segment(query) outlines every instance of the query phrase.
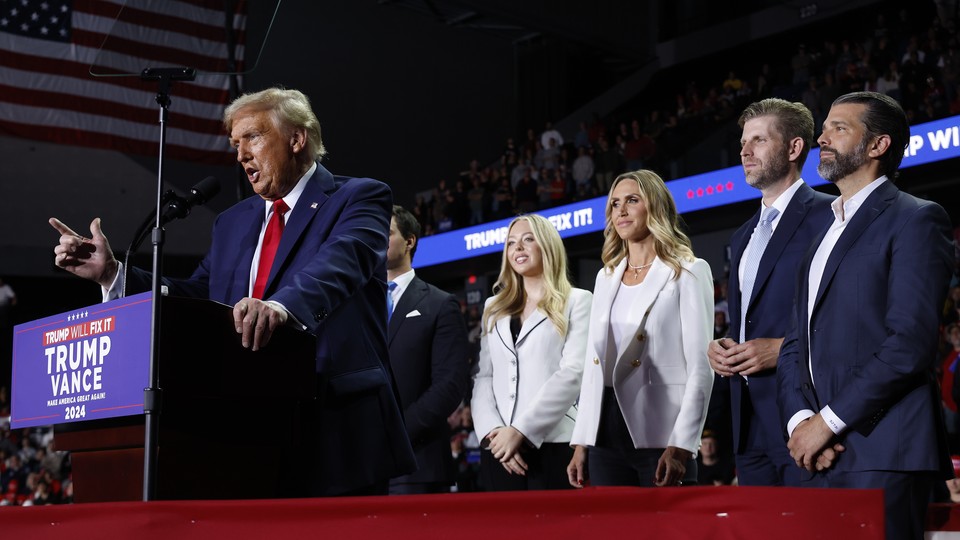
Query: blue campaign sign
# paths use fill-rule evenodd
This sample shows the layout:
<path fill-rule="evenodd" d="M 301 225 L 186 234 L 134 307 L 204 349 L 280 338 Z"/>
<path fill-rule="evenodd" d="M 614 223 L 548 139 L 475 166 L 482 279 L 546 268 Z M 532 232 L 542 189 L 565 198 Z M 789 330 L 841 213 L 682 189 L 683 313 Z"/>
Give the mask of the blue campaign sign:
<path fill-rule="evenodd" d="M 740 165 L 666 182 L 681 214 L 727 205 L 760 198 L 760 192 L 747 184 Z M 425 267 L 501 251 L 505 240 L 510 218 L 422 238 L 419 242 L 415 262 L 417 267 Z M 960 115 L 949 118 L 912 126 L 910 141 L 905 151 L 901 169 L 960 156 Z M 537 212 L 552 221 L 563 238 L 603 230 L 605 221 L 605 207 L 607 198 L 604 196 Z M 812 148 L 801 173 L 808 185 L 816 186 L 827 183 L 817 172 L 819 148 Z"/>
<path fill-rule="evenodd" d="M 137 295 L 52 316 L 15 326 L 14 334 L 11 410 L 11 427 L 19 428 L 139 414 L 143 414 L 143 390 L 148 387 L 152 293 L 142 293 Z"/>

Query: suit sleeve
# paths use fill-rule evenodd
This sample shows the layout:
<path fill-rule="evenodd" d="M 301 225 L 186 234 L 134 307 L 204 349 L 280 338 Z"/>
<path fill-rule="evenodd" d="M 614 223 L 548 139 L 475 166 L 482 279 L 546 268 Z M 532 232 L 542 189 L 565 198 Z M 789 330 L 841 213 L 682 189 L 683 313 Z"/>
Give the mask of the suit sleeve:
<path fill-rule="evenodd" d="M 498 338 L 484 329 L 481 340 L 477 371 L 474 377 L 474 385 L 471 403 L 471 408 L 476 434 L 481 439 L 490 433 L 494 428 L 501 427 L 506 424 L 499 413 L 493 388 L 493 369 L 491 347 L 500 345 L 493 342 Z M 490 302 L 488 298 L 484 311 Z"/>
<path fill-rule="evenodd" d="M 889 270 L 886 283 L 875 283 L 875 287 L 886 287 L 875 294 L 886 294 L 886 309 L 883 321 L 887 336 L 868 359 L 864 358 L 860 365 L 828 405 L 837 416 L 854 430 L 885 410 L 911 389 L 928 382 L 926 378 L 937 358 L 936 349 L 939 319 L 953 263 L 950 221 L 944 210 L 938 205 L 927 203 L 920 206 L 907 218 L 900 231 L 895 232 L 889 250 Z"/>
<path fill-rule="evenodd" d="M 577 290 L 570 296 L 571 308 L 569 314 L 567 333 L 565 337 L 558 368 L 541 386 L 529 406 L 512 425 L 525 436 L 529 442 L 538 448 L 576 401 L 581 385 L 589 324 L 592 294 L 586 291 Z"/>
<path fill-rule="evenodd" d="M 685 449 L 696 454 L 699 444 L 712 390 L 713 376 L 707 357 L 707 347 L 712 338 L 713 322 L 713 283 L 711 271 L 708 264 L 704 260 L 697 259 L 688 270 L 683 270 L 680 278 L 680 322 L 684 356 L 687 368 L 687 380 L 678 416 L 667 445 Z"/>
<path fill-rule="evenodd" d="M 804 409 L 816 410 L 816 408 L 808 403 L 800 389 L 802 382 L 806 378 L 802 376 L 801 370 L 807 368 L 800 358 L 798 329 L 802 319 L 805 323 L 806 317 L 801 317 L 806 311 L 806 298 L 801 298 L 798 291 L 805 290 L 803 284 L 798 284 L 797 291 L 790 314 L 789 326 L 777 360 L 777 368 L 778 404 L 781 421 L 780 427 L 786 432 L 787 423 L 798 412 Z M 807 272 L 799 272 L 798 280 L 807 279 Z"/>
<path fill-rule="evenodd" d="M 436 326 L 431 345 L 431 383 L 425 392 L 404 410 L 404 416 L 407 433 L 411 441 L 415 441 L 425 432 L 440 424 L 444 424 L 447 417 L 457 409 L 466 392 L 469 364 L 466 326 L 457 301 L 452 295 L 445 295 L 439 303 L 440 307 L 436 316 Z"/>
<path fill-rule="evenodd" d="M 280 303 L 312 332 L 316 332 L 324 317 L 323 313 L 332 313 L 373 278 L 385 260 L 392 203 L 390 189 L 383 183 L 368 179 L 353 179 L 343 185 L 337 193 L 348 198 L 335 225 L 310 262 L 294 276 L 292 284 L 281 288 L 269 298 Z"/>

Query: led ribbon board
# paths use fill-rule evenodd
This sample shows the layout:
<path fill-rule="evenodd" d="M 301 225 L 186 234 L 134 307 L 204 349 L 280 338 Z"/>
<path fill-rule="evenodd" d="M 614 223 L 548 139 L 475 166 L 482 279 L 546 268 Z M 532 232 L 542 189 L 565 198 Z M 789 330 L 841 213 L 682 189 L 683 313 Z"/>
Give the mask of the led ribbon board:
<path fill-rule="evenodd" d="M 760 198 L 760 192 L 746 184 L 741 166 L 735 166 L 666 182 L 681 214 L 718 207 Z M 511 219 L 505 219 L 426 237 L 419 240 L 415 262 L 417 267 L 425 267 L 501 251 Z M 901 169 L 953 158 L 960 155 L 960 115 L 911 127 L 911 139 L 905 151 Z M 604 226 L 606 196 L 536 212 L 552 221 L 563 238 L 602 230 Z M 801 175 L 808 184 L 815 186 L 827 183 L 816 171 L 819 160 L 819 148 L 812 148 Z"/>

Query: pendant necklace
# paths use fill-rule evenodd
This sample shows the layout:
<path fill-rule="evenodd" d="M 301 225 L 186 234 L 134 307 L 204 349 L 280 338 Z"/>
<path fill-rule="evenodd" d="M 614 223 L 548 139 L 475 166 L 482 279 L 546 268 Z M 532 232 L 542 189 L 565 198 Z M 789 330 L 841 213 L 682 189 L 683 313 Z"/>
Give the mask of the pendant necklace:
<path fill-rule="evenodd" d="M 648 263 L 637 266 L 630 264 L 628 259 L 627 265 L 634 271 L 634 278 L 638 280 L 640 271 L 653 265 L 653 259 Z"/>

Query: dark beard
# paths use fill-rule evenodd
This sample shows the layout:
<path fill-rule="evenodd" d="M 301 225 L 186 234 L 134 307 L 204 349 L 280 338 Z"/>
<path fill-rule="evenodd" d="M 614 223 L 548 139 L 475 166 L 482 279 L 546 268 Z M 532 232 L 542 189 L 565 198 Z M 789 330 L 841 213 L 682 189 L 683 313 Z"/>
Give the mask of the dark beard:
<path fill-rule="evenodd" d="M 773 158 L 764 164 L 763 170 L 759 171 L 759 175 L 751 179 L 748 175 L 746 179 L 747 183 L 753 187 L 762 191 L 787 176 L 789 172 L 789 160 L 784 146 L 782 146 L 773 154 Z"/>
<path fill-rule="evenodd" d="M 834 154 L 834 159 L 829 162 L 825 162 L 821 159 L 817 169 L 820 176 L 832 183 L 836 183 L 837 181 L 850 175 L 867 163 L 868 159 L 866 151 L 868 141 L 865 135 L 852 153 L 842 154 L 832 148 L 828 147 L 821 147 L 821 151 L 826 148 Z"/>

